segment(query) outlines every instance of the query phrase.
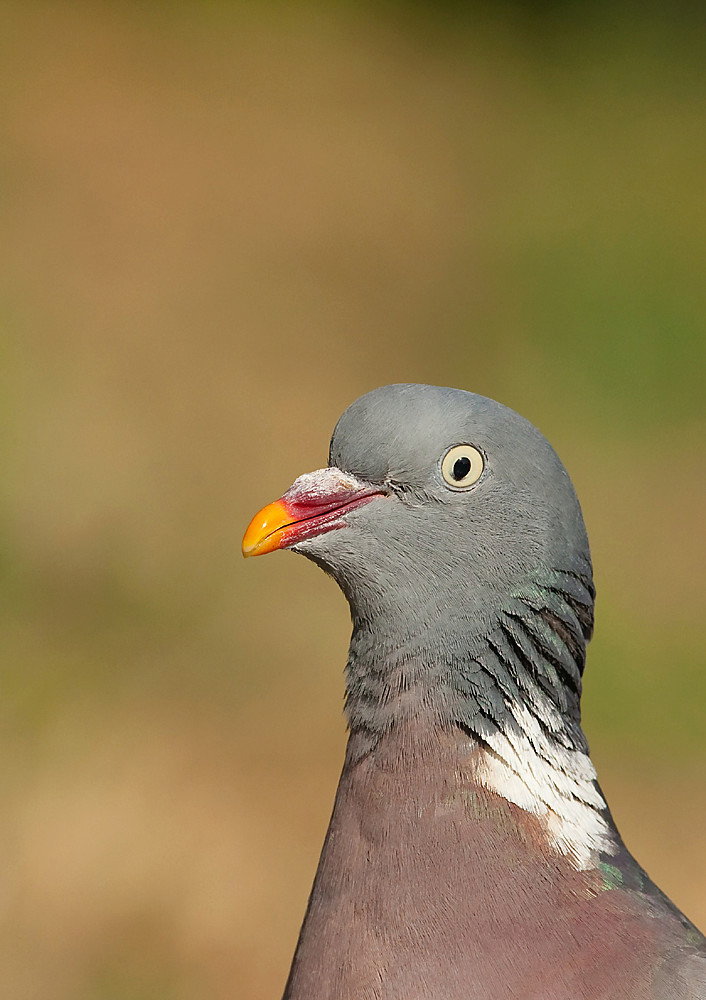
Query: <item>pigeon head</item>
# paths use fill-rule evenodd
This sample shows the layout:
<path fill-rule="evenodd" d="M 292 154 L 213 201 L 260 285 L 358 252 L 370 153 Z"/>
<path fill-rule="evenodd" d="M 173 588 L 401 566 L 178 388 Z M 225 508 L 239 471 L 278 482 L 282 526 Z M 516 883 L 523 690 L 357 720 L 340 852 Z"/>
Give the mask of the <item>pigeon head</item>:
<path fill-rule="evenodd" d="M 580 507 L 568 474 L 547 440 L 524 418 L 493 400 L 461 390 L 424 385 L 399 384 L 379 388 L 357 399 L 344 413 L 333 431 L 328 468 L 301 476 L 280 500 L 263 509 L 252 521 L 243 544 L 247 555 L 288 547 L 310 558 L 336 579 L 349 602 L 354 626 L 348 670 L 349 717 L 372 727 L 389 725 L 396 700 L 390 693 L 414 690 L 439 715 L 477 715 L 474 729 L 497 725 L 510 692 L 522 701 L 550 703 L 577 723 L 585 645 L 592 628 L 593 592 L 589 548 Z M 375 677 L 380 679 L 381 690 L 373 690 Z"/>
<path fill-rule="evenodd" d="M 534 580 L 538 567 L 585 570 L 589 560 L 588 545 L 579 504 L 566 471 L 548 442 L 529 422 L 497 402 L 465 391 L 422 385 L 394 385 L 378 389 L 358 399 L 344 412 L 332 436 L 329 465 L 381 490 L 387 495 L 349 515 L 350 530 L 322 535 L 300 545 L 297 550 L 321 563 L 341 583 L 355 614 L 372 619 L 390 610 L 398 621 L 400 608 L 417 624 L 414 631 L 432 627 L 463 609 L 469 616 L 463 631 L 484 629 L 503 595 Z"/>

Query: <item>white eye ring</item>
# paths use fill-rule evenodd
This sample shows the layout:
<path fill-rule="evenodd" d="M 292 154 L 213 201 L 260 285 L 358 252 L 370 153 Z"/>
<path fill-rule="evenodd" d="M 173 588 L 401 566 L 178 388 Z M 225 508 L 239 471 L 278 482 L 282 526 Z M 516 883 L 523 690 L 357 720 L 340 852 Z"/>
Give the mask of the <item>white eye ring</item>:
<path fill-rule="evenodd" d="M 464 490 L 475 484 L 482 474 L 484 467 L 484 460 L 482 454 L 473 446 L 466 444 L 451 447 L 442 458 L 441 467 L 441 472 L 447 486 L 455 490 Z"/>

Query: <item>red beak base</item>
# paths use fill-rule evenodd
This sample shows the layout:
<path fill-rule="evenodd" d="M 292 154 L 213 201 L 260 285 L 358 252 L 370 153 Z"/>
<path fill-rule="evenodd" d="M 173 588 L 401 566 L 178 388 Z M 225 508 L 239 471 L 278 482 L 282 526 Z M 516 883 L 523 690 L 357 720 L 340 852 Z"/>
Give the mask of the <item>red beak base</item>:
<path fill-rule="evenodd" d="M 245 557 L 260 555 L 277 549 L 288 548 L 304 540 L 345 526 L 345 515 L 356 508 L 386 494 L 378 488 L 363 482 L 336 468 L 327 468 L 301 476 L 279 500 L 269 504 L 257 513 L 248 526 L 243 541 L 242 550 Z"/>

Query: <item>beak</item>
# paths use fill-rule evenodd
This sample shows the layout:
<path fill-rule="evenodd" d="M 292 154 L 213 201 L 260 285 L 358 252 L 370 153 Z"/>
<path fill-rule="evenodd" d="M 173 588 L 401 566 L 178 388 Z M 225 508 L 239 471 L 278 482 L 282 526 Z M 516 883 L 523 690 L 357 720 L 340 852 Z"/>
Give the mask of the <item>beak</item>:
<path fill-rule="evenodd" d="M 345 526 L 345 514 L 385 494 L 380 487 L 364 482 L 336 468 L 326 468 L 301 476 L 279 500 L 269 504 L 257 513 L 248 526 L 243 540 L 242 549 L 244 557 L 264 554 L 277 549 L 288 548 L 304 540 Z"/>

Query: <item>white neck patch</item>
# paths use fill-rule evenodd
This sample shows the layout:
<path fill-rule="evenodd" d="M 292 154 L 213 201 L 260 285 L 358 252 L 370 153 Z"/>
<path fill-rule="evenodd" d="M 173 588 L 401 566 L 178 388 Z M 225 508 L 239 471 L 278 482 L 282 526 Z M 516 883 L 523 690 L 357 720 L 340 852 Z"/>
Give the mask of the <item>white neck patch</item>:
<path fill-rule="evenodd" d="M 590 757 L 582 752 L 568 749 L 546 735 L 533 715 L 524 705 L 507 704 L 521 730 L 521 735 L 499 732 L 484 739 L 493 753 L 485 752 L 477 768 L 476 777 L 485 787 L 544 820 L 551 845 L 560 853 L 567 856 L 577 869 L 587 869 L 597 866 L 599 853 L 615 854 L 617 848 L 614 833 L 602 812 L 608 808 L 595 783 L 596 773 Z"/>

